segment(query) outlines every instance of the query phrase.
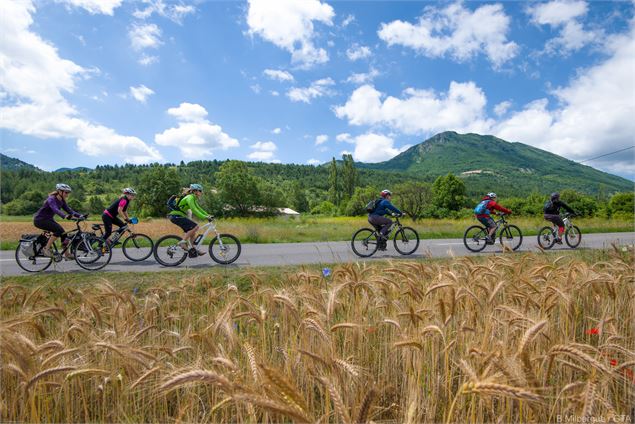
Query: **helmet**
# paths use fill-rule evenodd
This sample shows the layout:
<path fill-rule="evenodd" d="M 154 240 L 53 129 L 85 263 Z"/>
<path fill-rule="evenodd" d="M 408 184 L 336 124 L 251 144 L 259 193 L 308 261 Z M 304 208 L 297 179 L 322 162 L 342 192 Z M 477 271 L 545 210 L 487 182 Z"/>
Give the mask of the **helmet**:
<path fill-rule="evenodd" d="M 385 198 L 386 196 L 391 195 L 392 195 L 392 192 L 386 189 L 384 190 L 380 193 L 381 196 Z"/>
<path fill-rule="evenodd" d="M 203 189 L 202 185 L 194 183 L 195 184 L 190 184 L 190 187 L 188 187 L 192 190 L 201 191 L 202 193 Z"/>
<path fill-rule="evenodd" d="M 137 194 L 135 190 L 132 188 L 128 187 L 123 189 L 123 193 L 126 194 L 136 195 Z"/>
<path fill-rule="evenodd" d="M 491 192 L 487 194 L 487 197 L 492 198 L 497 198 L 497 197 L 496 193 L 492 192 Z"/>
<path fill-rule="evenodd" d="M 552 193 L 550 197 L 552 201 L 554 200 L 558 200 L 560 198 L 560 194 L 557 192 L 553 192 L 555 193 Z"/>
<path fill-rule="evenodd" d="M 72 190 L 70 186 L 66 184 L 62 183 L 58 183 L 57 185 L 56 183 L 56 190 L 60 191 L 71 192 L 72 192 Z"/>

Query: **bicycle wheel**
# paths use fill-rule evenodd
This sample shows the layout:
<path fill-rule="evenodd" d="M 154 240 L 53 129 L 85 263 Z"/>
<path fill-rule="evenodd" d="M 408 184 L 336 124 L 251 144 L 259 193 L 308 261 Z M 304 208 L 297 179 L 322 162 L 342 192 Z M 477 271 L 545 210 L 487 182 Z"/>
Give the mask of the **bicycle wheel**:
<path fill-rule="evenodd" d="M 141 261 L 145 260 L 151 256 L 153 252 L 153 242 L 151 238 L 144 234 L 132 234 L 124 240 L 122 247 L 122 251 L 125 257 L 132 261 Z"/>
<path fill-rule="evenodd" d="M 176 266 L 182 263 L 187 257 L 187 251 L 179 246 L 178 243 L 182 238 L 175 235 L 168 235 L 161 238 L 154 244 L 153 253 L 156 260 L 161 265 L 169 267 Z"/>
<path fill-rule="evenodd" d="M 397 231 L 393 240 L 395 249 L 402 255 L 409 255 L 413 253 L 417 250 L 420 241 L 417 231 L 410 227 L 403 227 Z"/>
<path fill-rule="evenodd" d="M 212 239 L 209 245 L 209 253 L 211 258 L 216 262 L 220 264 L 230 264 L 237 260 L 241 252 L 241 244 L 237 237 L 229 234 L 220 234 Z"/>
<path fill-rule="evenodd" d="M 28 255 L 23 252 L 20 243 L 15 251 L 15 258 L 18 265 L 24 270 L 28 272 L 38 272 L 46 270 L 50 266 L 52 262 L 52 258 L 43 256 L 38 253 L 41 251 L 41 247 L 38 247 L 38 252 L 33 256 Z"/>
<path fill-rule="evenodd" d="M 352 249 L 354 253 L 361 257 L 370 257 L 376 252 L 378 248 L 378 244 L 377 235 L 375 231 L 371 229 L 367 228 L 362 228 L 355 233 L 352 238 L 351 245 Z"/>
<path fill-rule="evenodd" d="M 94 271 L 104 268 L 110 261 L 112 256 L 112 251 L 104 239 L 94 235 L 87 235 L 81 239 L 73 249 L 72 252 L 75 256 L 76 263 L 83 269 Z"/>
<path fill-rule="evenodd" d="M 479 252 L 483 250 L 487 245 L 486 241 L 487 239 L 487 232 L 485 228 L 480 226 L 475 225 L 470 227 L 465 231 L 463 239 L 465 245 L 467 249 L 473 252 Z"/>
<path fill-rule="evenodd" d="M 538 234 L 537 238 L 539 246 L 543 249 L 547 250 L 552 248 L 555 242 L 555 238 L 552 227 L 546 226 L 541 228 Z"/>
<path fill-rule="evenodd" d="M 580 230 L 577 226 L 573 225 L 567 229 L 565 233 L 565 240 L 567 244 L 570 248 L 574 248 L 578 247 L 581 242 L 582 236 Z"/>
<path fill-rule="evenodd" d="M 521 246 L 523 237 L 521 230 L 517 226 L 513 225 L 509 225 L 504 228 L 501 231 L 499 240 L 502 246 L 506 246 L 510 248 L 515 251 Z"/>

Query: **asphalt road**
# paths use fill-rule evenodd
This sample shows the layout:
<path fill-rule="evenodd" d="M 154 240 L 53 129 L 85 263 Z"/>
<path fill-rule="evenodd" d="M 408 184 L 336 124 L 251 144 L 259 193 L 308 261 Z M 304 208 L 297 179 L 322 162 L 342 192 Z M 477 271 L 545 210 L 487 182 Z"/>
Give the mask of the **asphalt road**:
<path fill-rule="evenodd" d="M 361 260 L 368 260 L 357 257 L 352 251 L 349 242 L 313 242 L 309 243 L 253 244 L 244 244 L 241 255 L 237 261 L 228 267 L 299 265 L 304 264 L 337 263 Z M 397 253 L 391 241 L 386 252 L 377 252 L 370 260 L 394 258 L 412 258 L 466 256 L 475 255 L 466 249 L 461 239 L 436 239 L 432 240 L 422 240 L 418 249 L 413 255 L 403 256 Z M 109 265 L 101 271 L 114 272 L 121 271 L 134 272 L 163 271 L 177 269 L 202 269 L 213 266 L 221 266 L 212 261 L 209 255 L 193 259 L 189 258 L 177 268 L 166 268 L 155 262 L 152 256 L 146 261 L 135 263 L 128 260 L 123 256 L 120 250 L 116 249 Z M 628 233 L 584 234 L 579 249 L 598 249 L 608 247 L 613 243 L 633 245 L 635 241 L 635 232 Z M 0 276 L 33 275 L 20 269 L 14 258 L 14 251 L 0 251 Z M 75 272 L 90 272 L 82 270 L 74 261 L 63 261 L 53 265 L 43 273 Z M 519 251 L 538 251 L 536 236 L 526 236 Z M 498 242 L 494 245 L 487 247 L 481 254 L 493 254 L 503 252 Z M 565 244 L 554 246 L 553 251 L 564 251 L 571 250 Z"/>

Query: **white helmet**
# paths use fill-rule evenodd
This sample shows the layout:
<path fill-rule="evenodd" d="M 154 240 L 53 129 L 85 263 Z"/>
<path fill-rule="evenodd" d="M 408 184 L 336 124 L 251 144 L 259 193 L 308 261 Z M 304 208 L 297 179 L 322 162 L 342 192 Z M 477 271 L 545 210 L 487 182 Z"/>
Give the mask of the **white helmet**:
<path fill-rule="evenodd" d="M 56 183 L 56 190 L 60 191 L 71 192 L 72 192 L 72 190 L 70 186 L 66 184 L 62 183 L 58 183 L 57 185 Z"/>
<path fill-rule="evenodd" d="M 135 190 L 132 188 L 128 187 L 123 189 L 123 193 L 126 194 L 136 195 L 137 194 Z"/>
<path fill-rule="evenodd" d="M 385 198 L 386 196 L 391 195 L 392 195 L 392 192 L 389 190 L 386 189 L 384 190 L 380 193 L 381 196 Z"/>
<path fill-rule="evenodd" d="M 491 192 L 486 195 L 490 198 L 497 198 L 497 197 L 496 193 L 492 192 Z"/>

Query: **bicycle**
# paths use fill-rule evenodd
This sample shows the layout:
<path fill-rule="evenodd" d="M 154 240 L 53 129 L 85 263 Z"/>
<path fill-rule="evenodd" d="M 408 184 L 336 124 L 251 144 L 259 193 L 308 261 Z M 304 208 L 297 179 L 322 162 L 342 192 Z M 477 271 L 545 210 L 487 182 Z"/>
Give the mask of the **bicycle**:
<path fill-rule="evenodd" d="M 110 246 L 113 247 L 119 244 L 122 245 L 122 251 L 125 257 L 131 261 L 138 262 L 148 259 L 152 255 L 154 244 L 152 239 L 148 236 L 144 234 L 134 232 L 130 225 L 138 224 L 138 219 L 134 216 L 130 221 L 130 222 L 114 231 L 110 239 Z M 99 232 L 102 238 L 104 233 L 103 224 L 93 224 L 92 229 Z M 118 242 L 126 232 L 130 234 L 125 238 L 122 243 Z"/>
<path fill-rule="evenodd" d="M 205 233 L 197 235 L 193 245 L 188 241 L 184 244 L 182 237 L 175 235 L 167 235 L 157 240 L 154 246 L 153 253 L 157 262 L 164 266 L 172 267 L 181 264 L 187 257 L 194 258 L 198 256 L 198 248 L 211 230 L 216 234 L 211 240 L 208 248 L 210 256 L 215 262 L 225 265 L 230 264 L 237 260 L 241 252 L 241 244 L 237 237 L 230 234 L 218 233 L 215 220 L 212 216 L 207 224 L 203 225 L 200 229 L 205 229 Z"/>
<path fill-rule="evenodd" d="M 492 237 L 493 241 L 496 237 L 496 231 L 501 228 L 499 238 L 501 245 L 508 245 L 514 252 L 521 246 L 523 238 L 521 230 L 516 226 L 508 223 L 505 219 L 505 214 L 500 214 L 500 219 L 495 221 L 496 229 Z M 464 234 L 463 241 L 467 249 L 473 252 L 479 252 L 485 249 L 487 245 L 488 235 L 488 228 L 477 225 L 468 227 Z M 493 242 L 488 244 L 494 244 Z"/>
<path fill-rule="evenodd" d="M 45 231 L 40 234 L 26 234 L 22 236 L 15 252 L 15 257 L 18 264 L 22 269 L 28 272 L 40 272 L 46 270 L 53 262 L 57 263 L 62 261 L 64 255 L 68 250 L 74 257 L 75 261 L 81 268 L 92 271 L 101 269 L 109 263 L 112 255 L 112 251 L 102 238 L 93 233 L 84 231 L 79 224 L 87 219 L 87 215 L 80 218 L 70 219 L 76 223 L 76 229 L 66 232 L 65 235 L 70 239 L 59 252 L 56 243 L 51 246 L 52 256 L 42 255 L 42 251 L 52 233 Z"/>
<path fill-rule="evenodd" d="M 411 227 L 403 226 L 399 220 L 400 215 L 393 215 L 395 222 L 391 225 L 386 237 L 386 243 L 390 238 L 392 233 L 397 227 L 393 240 L 394 247 L 401 255 L 409 255 L 416 251 L 419 245 L 420 240 L 417 231 Z M 366 228 L 362 228 L 355 232 L 351 241 L 351 246 L 354 253 L 361 257 L 370 257 L 379 249 L 379 243 L 381 226 L 373 225 L 374 229 Z"/>
<path fill-rule="evenodd" d="M 571 248 L 577 248 L 581 242 L 582 235 L 580 230 L 577 226 L 573 225 L 569 218 L 575 216 L 574 214 L 567 213 L 563 215 L 563 219 L 565 226 L 564 238 L 567 245 Z M 546 250 L 551 249 L 554 245 L 558 236 L 558 227 L 554 224 L 551 226 L 546 226 L 540 229 L 537 239 L 540 247 Z"/>

